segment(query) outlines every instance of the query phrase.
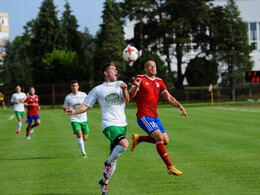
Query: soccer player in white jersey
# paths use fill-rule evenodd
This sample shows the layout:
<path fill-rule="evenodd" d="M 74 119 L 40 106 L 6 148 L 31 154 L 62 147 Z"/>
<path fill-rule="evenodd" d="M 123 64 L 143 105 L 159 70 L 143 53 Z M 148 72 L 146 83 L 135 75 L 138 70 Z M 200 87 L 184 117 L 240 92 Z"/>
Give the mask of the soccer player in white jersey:
<path fill-rule="evenodd" d="M 21 88 L 20 85 L 17 85 L 16 88 L 16 93 L 12 94 L 11 101 L 12 104 L 14 104 L 14 109 L 17 119 L 17 125 L 16 134 L 20 134 L 22 125 L 22 120 L 24 116 L 24 110 L 25 112 L 24 106 L 24 102 L 26 98 L 27 98 L 25 93 L 21 92 Z"/>
<path fill-rule="evenodd" d="M 129 95 L 127 89 L 127 85 L 122 81 L 117 81 L 117 71 L 114 63 L 111 62 L 104 65 L 102 69 L 103 74 L 105 78 L 105 82 L 102 84 L 97 86 L 91 90 L 84 102 L 82 106 L 75 110 L 71 109 L 70 107 L 66 107 L 66 114 L 77 114 L 82 113 L 88 111 L 97 100 L 101 106 L 102 114 L 102 121 L 101 125 L 102 127 L 103 133 L 110 141 L 110 155 L 108 159 L 104 164 L 104 168 L 103 172 L 104 178 L 99 181 L 101 188 L 101 194 L 103 195 L 107 194 L 108 182 L 115 170 L 117 160 L 121 154 L 123 152 L 127 149 L 129 144 L 126 138 L 125 138 L 127 122 L 125 112 L 124 113 L 126 102 L 129 102 Z"/>
<path fill-rule="evenodd" d="M 82 158 L 87 158 L 87 155 L 85 149 L 84 141 L 87 141 L 89 132 L 88 122 L 87 120 L 87 116 L 88 115 L 85 113 L 72 115 L 71 114 L 70 119 L 73 131 L 77 136 L 78 145 L 80 149 L 82 154 Z M 65 98 L 63 108 L 65 112 L 67 106 L 71 108 L 76 109 L 82 105 L 84 100 L 87 96 L 87 94 L 83 92 L 79 91 L 79 84 L 77 80 L 73 80 L 72 82 L 71 80 L 71 87 L 72 93 L 68 94 Z"/>

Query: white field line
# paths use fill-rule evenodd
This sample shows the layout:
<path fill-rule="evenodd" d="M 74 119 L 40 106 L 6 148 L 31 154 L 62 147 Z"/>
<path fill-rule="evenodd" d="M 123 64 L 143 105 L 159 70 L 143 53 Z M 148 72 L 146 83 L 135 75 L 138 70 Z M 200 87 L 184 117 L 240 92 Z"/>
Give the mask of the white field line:
<path fill-rule="evenodd" d="M 245 109 L 231 108 L 216 107 L 212 107 L 212 109 L 216 109 L 227 110 L 236 111 L 247 112 L 260 113 L 260 109 L 258 110 L 249 110 Z"/>
<path fill-rule="evenodd" d="M 13 119 L 15 115 L 10 115 L 12 116 L 8 119 L 11 120 Z"/>

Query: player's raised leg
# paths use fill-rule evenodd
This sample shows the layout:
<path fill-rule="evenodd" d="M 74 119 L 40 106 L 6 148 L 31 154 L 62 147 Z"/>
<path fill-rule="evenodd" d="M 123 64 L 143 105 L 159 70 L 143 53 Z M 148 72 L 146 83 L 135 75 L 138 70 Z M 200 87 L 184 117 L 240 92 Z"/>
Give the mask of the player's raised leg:
<path fill-rule="evenodd" d="M 182 172 L 178 170 L 178 169 L 173 166 L 169 159 L 168 154 L 164 146 L 164 142 L 163 135 L 159 129 L 157 130 L 152 132 L 150 135 L 152 137 L 156 140 L 156 148 L 158 153 L 164 162 L 167 167 L 167 172 L 170 174 L 178 175 L 177 176 L 182 174 Z"/>

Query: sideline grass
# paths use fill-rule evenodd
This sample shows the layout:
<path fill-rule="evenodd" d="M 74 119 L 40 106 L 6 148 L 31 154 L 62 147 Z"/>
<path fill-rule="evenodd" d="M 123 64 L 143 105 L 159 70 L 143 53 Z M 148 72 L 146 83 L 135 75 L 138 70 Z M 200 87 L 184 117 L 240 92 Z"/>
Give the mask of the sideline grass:
<path fill-rule="evenodd" d="M 122 194 L 126 195 L 134 194 L 139 195 L 148 194 L 156 195 L 191 194 L 260 194 L 260 188 L 260 112 L 260 108 L 232 107 L 217 107 L 187 108 L 188 119 L 181 117 L 178 109 L 161 106 L 158 110 L 160 118 L 170 138 L 170 143 L 166 148 L 170 158 L 177 167 L 185 173 L 181 176 L 177 177 L 167 174 L 165 166 L 157 153 L 154 145 L 143 143 L 137 146 L 135 152 L 130 152 L 130 148 L 119 159 L 116 171 L 109 183 L 109 194 L 117 195 Z M 13 109 L 0 110 L 0 195 L 7 195 L 39 195 L 48 194 L 63 195 L 100 194 L 100 188 L 98 182 L 102 176 L 103 162 L 108 158 L 109 143 L 101 131 L 100 125 L 101 119 L 101 112 L 99 108 L 94 108 L 88 112 L 90 131 L 89 139 L 86 143 L 87 159 L 82 159 L 78 148 L 76 139 L 72 132 L 68 116 L 64 115 L 62 110 L 40 110 L 42 124 L 36 128 L 29 141 L 25 139 L 25 122 L 23 126 L 21 135 L 15 135 L 16 119 L 8 120 L 13 113 Z M 136 123 L 135 113 L 137 109 L 126 109 L 128 124 L 127 138 L 130 143 L 132 133 L 144 134 Z"/>

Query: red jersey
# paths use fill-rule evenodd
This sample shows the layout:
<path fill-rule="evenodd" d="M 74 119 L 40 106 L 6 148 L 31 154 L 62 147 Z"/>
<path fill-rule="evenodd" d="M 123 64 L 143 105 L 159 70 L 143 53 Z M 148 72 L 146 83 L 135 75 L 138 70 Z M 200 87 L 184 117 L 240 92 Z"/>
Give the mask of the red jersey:
<path fill-rule="evenodd" d="M 152 79 L 146 75 L 139 75 L 135 77 L 137 78 L 141 78 L 142 80 L 137 92 L 136 98 L 137 104 L 137 110 L 138 108 L 137 115 L 136 113 L 137 118 L 142 118 L 143 116 L 156 117 L 158 116 L 157 111 L 157 106 L 159 99 L 159 95 L 167 91 L 167 90 L 166 86 L 162 80 L 162 79 L 155 77 L 155 79 Z M 132 87 L 135 87 L 134 83 L 133 81 Z"/>
<path fill-rule="evenodd" d="M 28 109 L 27 116 L 34 116 L 39 114 L 38 111 L 38 97 L 37 95 L 33 95 L 35 96 L 31 96 L 27 97 L 27 99 L 23 102 L 26 104 L 30 104 L 34 103 L 37 104 L 37 105 L 33 106 L 29 106 Z"/>

